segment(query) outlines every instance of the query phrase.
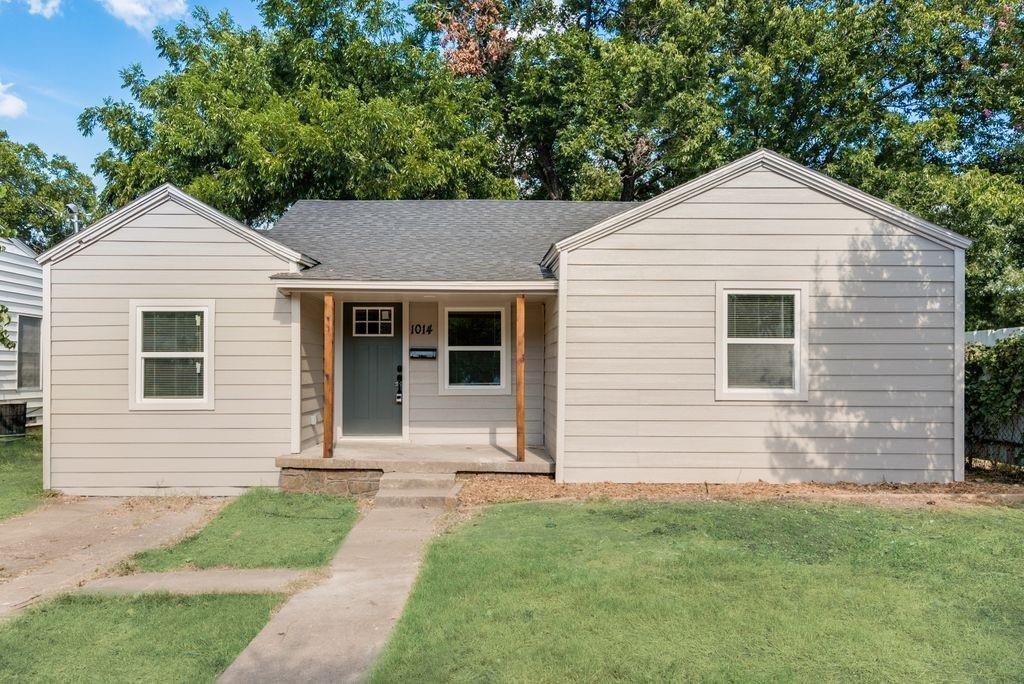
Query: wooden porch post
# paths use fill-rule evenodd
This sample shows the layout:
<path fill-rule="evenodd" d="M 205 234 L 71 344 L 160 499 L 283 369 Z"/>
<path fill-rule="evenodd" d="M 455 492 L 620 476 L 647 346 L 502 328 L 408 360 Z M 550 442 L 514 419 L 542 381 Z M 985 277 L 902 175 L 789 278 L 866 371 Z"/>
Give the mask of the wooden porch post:
<path fill-rule="evenodd" d="M 519 294 L 516 298 L 515 317 L 516 339 L 516 410 L 517 460 L 521 462 L 525 460 L 526 449 L 525 444 L 526 437 L 525 432 L 525 358 L 526 354 L 525 345 L 525 295 Z"/>
<path fill-rule="evenodd" d="M 334 377 L 335 303 L 333 292 L 326 292 L 324 298 L 324 321 L 323 325 L 324 339 L 324 385 L 323 392 L 324 396 L 323 409 L 323 458 L 332 458 L 334 447 L 334 390 L 335 386 Z"/>

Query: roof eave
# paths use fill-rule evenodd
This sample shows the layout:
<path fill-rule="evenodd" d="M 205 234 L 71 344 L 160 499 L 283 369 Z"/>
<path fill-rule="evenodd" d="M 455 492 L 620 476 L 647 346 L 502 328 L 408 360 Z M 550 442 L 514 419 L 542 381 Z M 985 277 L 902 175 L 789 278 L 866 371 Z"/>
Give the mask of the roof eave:
<path fill-rule="evenodd" d="M 398 292 L 438 292 L 537 293 L 557 292 L 559 281 L 552 279 L 521 281 L 423 281 L 402 280 L 380 281 L 329 279 L 296 278 L 295 274 L 281 273 L 270 277 L 282 292 L 302 291 L 375 291 Z"/>

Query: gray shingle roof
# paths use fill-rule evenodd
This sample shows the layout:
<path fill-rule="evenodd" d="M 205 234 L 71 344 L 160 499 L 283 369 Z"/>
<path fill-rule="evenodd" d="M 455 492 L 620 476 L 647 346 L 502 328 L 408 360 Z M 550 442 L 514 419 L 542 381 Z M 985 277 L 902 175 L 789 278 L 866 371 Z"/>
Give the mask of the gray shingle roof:
<path fill-rule="evenodd" d="M 551 244 L 636 205 L 628 202 L 511 201 L 497 200 L 397 200 L 363 201 L 305 200 L 296 202 L 268 233 L 269 237 L 321 262 L 299 273 L 278 275 L 282 278 L 405 281 L 496 281 L 541 280 L 546 276 L 538 265 Z"/>

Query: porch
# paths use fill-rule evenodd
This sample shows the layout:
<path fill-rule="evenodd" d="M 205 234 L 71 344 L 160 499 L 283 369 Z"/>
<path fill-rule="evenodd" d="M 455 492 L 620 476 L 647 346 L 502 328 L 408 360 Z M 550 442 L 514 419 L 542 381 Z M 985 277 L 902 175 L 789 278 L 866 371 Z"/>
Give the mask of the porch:
<path fill-rule="evenodd" d="M 518 460 L 515 450 L 495 445 L 433 445 L 367 440 L 337 442 L 332 458 L 322 458 L 322 445 L 314 445 L 299 453 L 282 456 L 276 459 L 276 467 L 284 469 L 327 470 L 372 470 L 384 472 L 428 473 L 497 473 L 520 474 L 554 474 L 554 463 L 543 447 L 526 447 L 524 460 Z"/>
<path fill-rule="evenodd" d="M 461 473 L 554 474 L 554 372 L 557 353 L 555 297 L 549 282 L 515 287 L 492 283 L 471 292 L 445 291 L 441 285 L 427 290 L 342 288 L 318 282 L 281 285 L 292 301 L 294 389 L 292 451 L 275 459 L 283 489 L 358 494 L 373 493 L 383 473 L 450 475 Z"/>

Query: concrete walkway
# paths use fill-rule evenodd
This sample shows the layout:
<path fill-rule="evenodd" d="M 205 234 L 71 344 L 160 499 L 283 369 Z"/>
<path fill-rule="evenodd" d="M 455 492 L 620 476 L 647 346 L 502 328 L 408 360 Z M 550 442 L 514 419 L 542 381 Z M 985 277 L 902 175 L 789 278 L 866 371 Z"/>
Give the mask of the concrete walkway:
<path fill-rule="evenodd" d="M 433 534 L 440 509 L 404 508 L 375 508 L 351 530 L 331 564 L 332 575 L 324 583 L 296 595 L 286 603 L 220 678 L 219 682 L 362 682 L 401 613 L 419 570 L 424 545 Z"/>
<path fill-rule="evenodd" d="M 142 550 L 169 544 L 199 526 L 223 505 L 222 501 L 207 499 L 161 499 L 149 500 L 98 497 L 85 499 L 60 499 L 49 502 L 26 514 L 0 523 L 0 619 L 8 616 L 34 601 L 74 588 L 97 573 Z"/>
<path fill-rule="evenodd" d="M 88 583 L 81 588 L 85 592 L 111 594 L 129 594 L 165 592 L 190 595 L 214 593 L 287 593 L 293 586 L 311 575 L 308 571 L 289 569 L 212 569 L 208 570 L 187 570 L 147 573 L 102 578 Z"/>

